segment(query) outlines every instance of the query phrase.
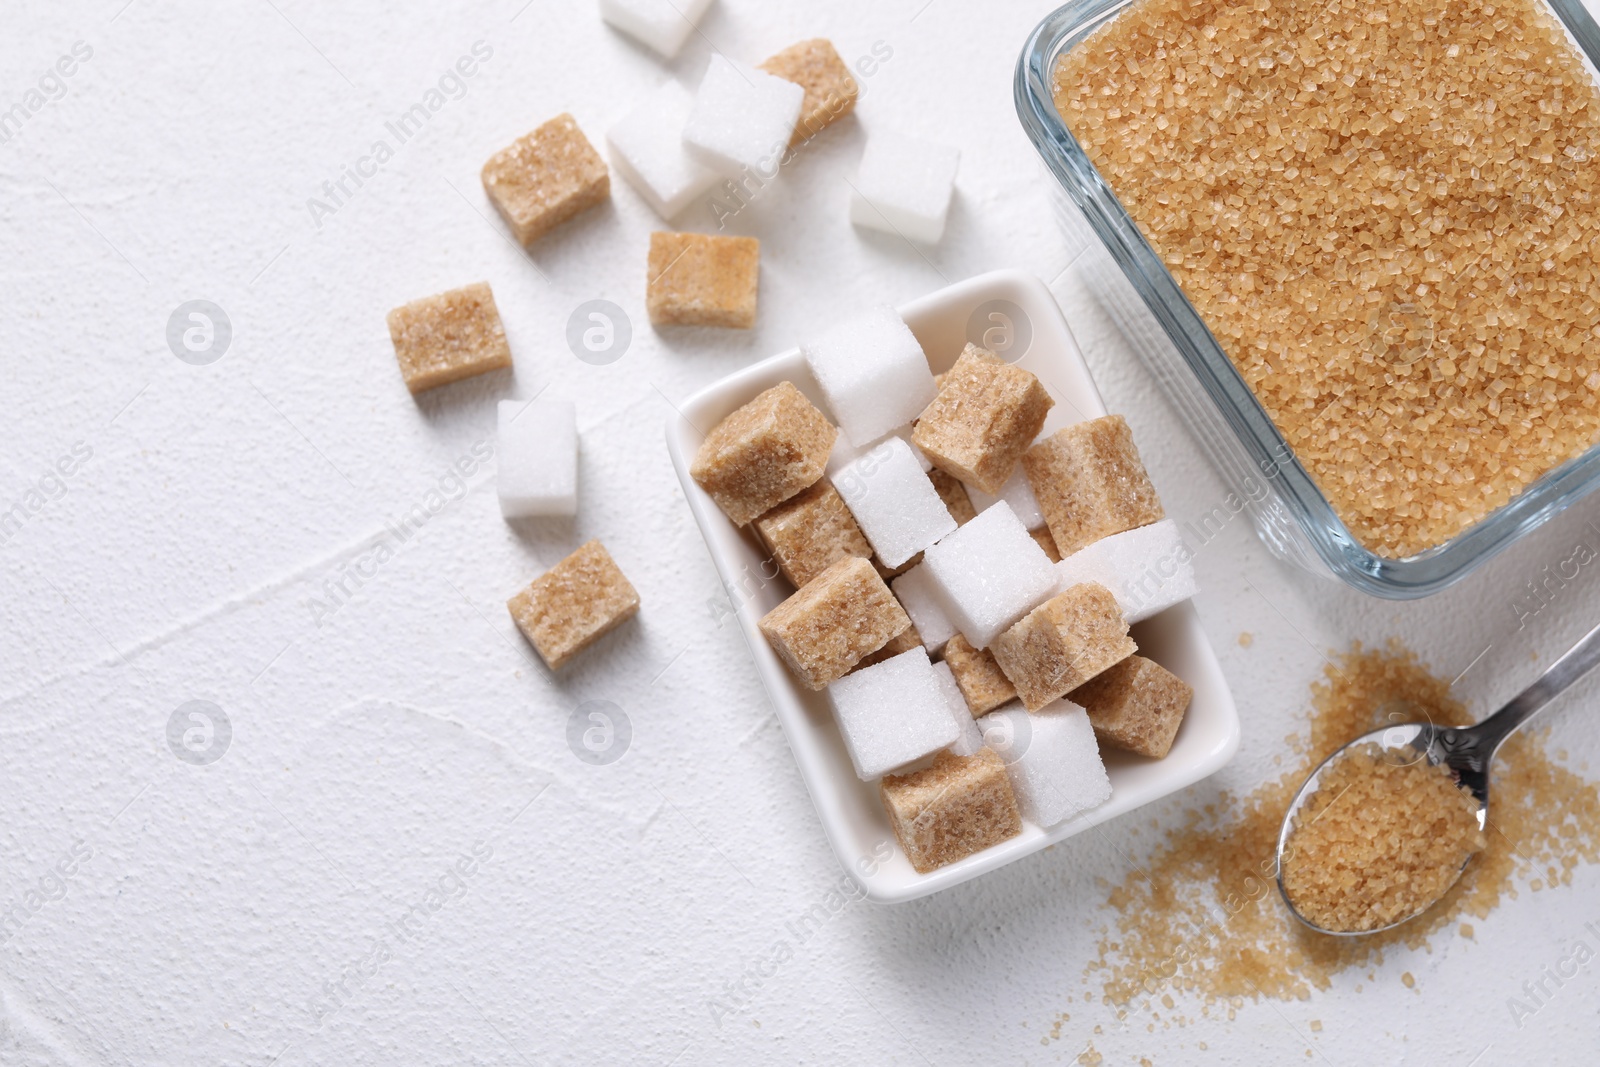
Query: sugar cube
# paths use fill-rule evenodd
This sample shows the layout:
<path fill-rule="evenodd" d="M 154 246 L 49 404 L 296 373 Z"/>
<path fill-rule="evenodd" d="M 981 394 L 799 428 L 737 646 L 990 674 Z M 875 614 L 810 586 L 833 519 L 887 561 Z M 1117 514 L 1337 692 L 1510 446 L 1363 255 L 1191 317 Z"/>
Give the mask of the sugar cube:
<path fill-rule="evenodd" d="M 676 81 L 668 80 L 607 132 L 608 152 L 612 165 L 663 219 L 671 219 L 717 182 L 717 174 L 688 153 L 681 137 L 693 105 L 693 95 Z"/>
<path fill-rule="evenodd" d="M 902 429 L 861 446 L 853 445 L 843 433 L 839 435 L 829 457 L 826 472 L 829 477 L 833 477 L 851 463 L 882 445 L 891 437 L 897 437 L 905 441 L 924 471 L 931 474 L 933 467 L 932 463 L 911 441 L 910 429 Z"/>
<path fill-rule="evenodd" d="M 690 469 L 691 475 L 736 525 L 742 526 L 819 481 L 837 431 L 792 383 L 783 382 L 763 392 L 722 420 L 700 445 Z"/>
<path fill-rule="evenodd" d="M 862 658 L 853 671 L 858 671 L 889 659 L 916 648 L 923 647 L 922 640 L 913 623 L 878 650 Z"/>
<path fill-rule="evenodd" d="M 1071 694 L 1071 699 L 1085 708 L 1096 735 L 1102 744 L 1158 759 L 1167 755 L 1193 697 L 1192 687 L 1154 661 L 1135 655 L 1114 665 Z"/>
<path fill-rule="evenodd" d="M 511 354 L 489 284 L 482 282 L 413 301 L 389 312 L 387 322 L 401 372 L 409 391 L 414 395 L 460 379 L 512 366 Z"/>
<path fill-rule="evenodd" d="M 836 325 L 802 346 L 810 369 L 821 388 L 842 431 L 853 445 L 865 446 L 914 421 L 936 395 L 932 374 L 920 344 L 893 307 L 878 306 Z"/>
<path fill-rule="evenodd" d="M 987 743 L 1004 762 L 1023 815 L 1038 826 L 1049 828 L 1076 814 L 1097 807 L 1111 797 L 1111 787 L 1088 716 L 1082 708 L 1063 699 L 1033 714 L 1014 706 L 988 714 L 980 722 Z"/>
<path fill-rule="evenodd" d="M 1102 537 L 1157 522 L 1164 517 L 1162 506 L 1138 453 L 1129 427 L 1121 415 L 1112 415 L 1066 427 L 1041 441 L 1024 454 L 1022 462 L 1057 546 L 1064 558 Z"/>
<path fill-rule="evenodd" d="M 1110 591 L 1095 583 L 1083 583 L 1049 599 L 995 639 L 991 649 L 1000 668 L 1013 683 L 1026 708 L 1034 711 L 1058 699 L 1137 650 L 1128 633 L 1128 625 Z"/>
<path fill-rule="evenodd" d="M 553 671 L 561 669 L 571 658 L 638 612 L 639 595 L 598 540 L 590 540 L 508 601 L 508 608 L 519 630 Z"/>
<path fill-rule="evenodd" d="M 854 110 L 859 87 L 838 52 L 828 40 L 820 38 L 796 43 L 759 64 L 759 69 L 800 85 L 804 91 L 801 113 L 790 140 L 790 146 L 798 145 Z"/>
<path fill-rule="evenodd" d="M 910 620 L 870 562 L 855 556 L 838 561 L 768 613 L 758 626 L 776 653 L 807 688 L 819 691 L 846 674 L 864 657 L 881 648 L 910 625 Z"/>
<path fill-rule="evenodd" d="M 711 4 L 712 0 L 599 0 L 599 10 L 604 21 L 667 59 L 675 57 Z"/>
<path fill-rule="evenodd" d="M 881 446 L 845 466 L 833 481 L 881 561 L 890 568 L 898 567 L 957 527 L 905 440 L 891 436 Z"/>
<path fill-rule="evenodd" d="M 835 681 L 827 687 L 837 722 L 859 778 L 868 781 L 956 742 L 958 733 L 925 650 L 917 648 Z"/>
<path fill-rule="evenodd" d="M 974 648 L 986 648 L 994 638 L 1053 592 L 1056 578 L 1053 567 L 1005 502 L 997 503 L 925 551 L 925 561 L 933 591 L 945 613 Z"/>
<path fill-rule="evenodd" d="M 950 745 L 950 751 L 959 756 L 971 756 L 984 747 L 984 741 L 976 719 L 969 708 L 947 662 L 937 662 L 932 666 L 942 694 L 959 731 L 958 739 Z"/>
<path fill-rule="evenodd" d="M 687 149 L 720 174 L 734 177 L 749 169 L 767 180 L 776 176 L 804 104 L 805 90 L 796 83 L 714 53 L 701 82 L 689 120 L 682 131 Z"/>
<path fill-rule="evenodd" d="M 1054 541 L 1047 527 L 1043 526 L 1029 530 L 1030 535 L 1043 550 L 1052 563 L 1059 563 L 1061 558 Z"/>
<path fill-rule="evenodd" d="M 755 519 L 754 528 L 782 574 L 798 589 L 838 560 L 852 556 L 871 558 L 872 549 L 836 489 L 824 479 Z"/>
<path fill-rule="evenodd" d="M 759 242 L 756 238 L 683 233 L 653 232 L 648 257 L 647 308 L 652 325 L 687 325 L 748 329 L 755 324 L 759 275 Z"/>
<path fill-rule="evenodd" d="M 960 481 L 942 470 L 929 469 L 929 476 L 942 500 L 959 526 L 975 518 L 978 513 L 966 488 Z"/>
<path fill-rule="evenodd" d="M 887 776 L 880 785 L 880 794 L 897 839 L 916 872 L 928 873 L 1020 834 L 1022 826 L 1017 800 L 1003 762 L 993 751 L 981 750 L 967 757 L 942 752 L 929 767 L 904 776 Z"/>
<path fill-rule="evenodd" d="M 492 156 L 482 168 L 481 181 L 488 197 L 511 228 L 517 240 L 526 247 L 559 224 L 609 198 L 609 174 L 605 164 L 569 114 L 561 114 Z"/>
<path fill-rule="evenodd" d="M 929 577 L 925 566 L 919 564 L 892 580 L 892 589 L 920 634 L 922 642 L 932 653 L 937 654 L 957 631 L 940 606 L 932 591 Z"/>
<path fill-rule="evenodd" d="M 914 242 L 931 245 L 942 239 L 960 157 L 958 149 L 884 131 L 870 134 L 852 190 L 850 216 L 853 224 L 895 234 Z"/>
<path fill-rule="evenodd" d="M 943 376 L 938 395 L 918 419 L 912 438 L 937 467 L 989 494 L 998 494 L 1015 471 L 1019 457 L 1033 444 L 1054 401 L 1031 372 L 1007 363 L 989 351 L 968 342 L 952 369 Z"/>
<path fill-rule="evenodd" d="M 510 518 L 541 516 L 571 516 L 576 514 L 578 442 L 574 404 L 568 401 L 535 399 L 531 401 L 501 400 L 498 406 L 496 453 L 497 492 L 503 516 Z"/>
<path fill-rule="evenodd" d="M 1004 500 L 1027 529 L 1032 531 L 1046 528 L 1045 518 L 1022 465 L 1018 462 L 997 495 L 990 495 L 975 487 L 967 487 L 968 494 L 976 510 L 981 513 L 1000 500 Z"/>
<path fill-rule="evenodd" d="M 1198 587 L 1192 564 L 1193 554 L 1173 520 L 1162 521 L 1105 537 L 1092 543 L 1057 563 L 1058 590 L 1092 580 L 1111 590 L 1130 625 L 1142 621 L 1198 594 Z"/>
<path fill-rule="evenodd" d="M 1001 669 L 991 651 L 976 649 L 957 633 L 945 646 L 944 661 L 949 667 L 971 717 L 981 716 L 1017 698 L 1017 690 Z"/>

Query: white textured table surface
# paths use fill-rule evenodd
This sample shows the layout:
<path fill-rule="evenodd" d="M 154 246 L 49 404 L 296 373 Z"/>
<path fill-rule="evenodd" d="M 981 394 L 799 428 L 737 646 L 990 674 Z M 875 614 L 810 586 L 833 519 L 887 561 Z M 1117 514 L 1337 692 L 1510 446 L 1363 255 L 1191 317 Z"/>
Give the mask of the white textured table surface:
<path fill-rule="evenodd" d="M 1308 1003 L 1247 1005 L 1236 1018 L 1147 1033 L 1082 1000 L 1082 973 L 1128 861 L 1092 833 L 934 898 L 890 908 L 843 900 L 842 880 L 738 635 L 718 621 L 719 585 L 669 467 L 661 433 L 674 401 L 865 301 L 901 301 L 992 267 L 1024 267 L 1053 285 L 1113 409 L 1127 412 L 1172 514 L 1207 512 L 1225 492 L 1072 274 L 1010 96 L 1015 56 L 1045 3 L 721 3 L 670 66 L 603 27 L 589 2 L 315 5 L 299 0 L 107 0 L 12 9 L 0 42 L 0 112 L 19 104 L 1 145 L 0 511 L 23 510 L 0 540 L 0 1055 L 3 1064 L 1072 1062 L 1091 1036 L 1109 1062 L 1495 1063 L 1593 1050 L 1600 978 L 1588 967 L 1519 1029 L 1505 1001 L 1586 940 L 1600 872 L 1580 868 L 1573 887 L 1507 902 L 1467 941 L 1390 957 L 1359 995 L 1353 971 Z M 763 239 L 760 325 L 752 332 L 652 331 L 643 314 L 644 248 L 659 220 L 619 181 L 612 202 L 523 254 L 509 243 L 476 182 L 488 154 L 564 109 L 595 139 L 664 75 L 694 79 L 712 47 L 748 61 L 820 34 L 849 58 L 892 51 L 869 79 L 857 116 L 819 139 L 729 227 Z M 1298 727 L 1325 649 L 1400 635 L 1447 677 L 1469 667 L 1459 689 L 1480 710 L 1515 692 L 1594 620 L 1600 579 L 1587 569 L 1523 628 L 1514 603 L 1600 516 L 1589 501 L 1449 592 L 1414 605 L 1380 603 L 1279 567 L 1238 521 L 1200 552 L 1201 611 L 1239 702 L 1246 735 L 1240 756 L 1216 778 L 1146 813 L 1158 818 L 1270 776 L 1275 746 Z M 586 538 L 602 537 L 643 594 L 640 619 L 555 681 L 532 659 L 502 607 L 507 596 Z M 962 146 L 959 193 L 945 242 L 927 255 L 847 224 L 847 178 L 867 132 L 879 124 Z M 516 356 L 517 372 L 411 400 L 398 375 L 382 316 L 404 300 L 479 279 L 492 282 Z M 579 404 L 582 500 L 576 522 L 503 523 L 480 447 L 492 438 L 495 399 L 545 390 Z M 608 367 L 579 362 L 563 340 L 572 309 L 602 297 L 632 316 L 632 347 Z M 168 316 L 195 298 L 218 304 L 233 327 L 229 348 L 209 366 L 181 362 L 167 345 Z M 632 724 L 624 757 L 600 767 L 579 761 L 567 739 L 570 714 L 587 700 L 613 701 Z M 166 735 L 175 710 L 195 699 L 223 709 L 232 737 L 205 766 L 177 759 Z M 490 54 L 404 145 L 386 128 L 476 45 Z M 1600 760 L 1591 682 L 1550 720 L 1572 763 Z M 337 203 L 323 191 L 382 139 L 395 151 Z M 81 60 L 35 112 L 27 94 L 77 41 Z M 710 229 L 710 213 L 696 207 L 681 228 Z"/>

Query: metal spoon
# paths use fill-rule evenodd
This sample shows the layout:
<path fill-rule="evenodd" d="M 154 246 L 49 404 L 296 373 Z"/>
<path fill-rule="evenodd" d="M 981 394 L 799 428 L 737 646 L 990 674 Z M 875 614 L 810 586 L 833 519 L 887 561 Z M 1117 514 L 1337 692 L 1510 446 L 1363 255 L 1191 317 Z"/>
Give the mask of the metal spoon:
<path fill-rule="evenodd" d="M 1517 729 L 1600 663 L 1600 625 L 1583 637 L 1528 688 L 1487 719 L 1469 728 L 1438 727 L 1431 723 L 1411 723 L 1381 728 L 1362 736 L 1339 749 L 1320 764 L 1298 791 L 1285 814 L 1277 844 L 1277 879 L 1279 891 L 1294 917 L 1312 929 L 1335 936 L 1360 936 L 1390 930 L 1427 910 L 1431 901 L 1416 912 L 1386 926 L 1364 931 L 1334 931 L 1325 929 L 1306 919 L 1295 907 L 1283 885 L 1284 853 L 1299 810 L 1317 792 L 1319 776 L 1333 761 L 1358 745 L 1372 745 L 1410 761 L 1425 759 L 1431 764 L 1445 763 L 1454 771 L 1459 783 L 1477 799 L 1479 828 L 1485 827 L 1489 795 L 1489 766 L 1500 745 Z"/>

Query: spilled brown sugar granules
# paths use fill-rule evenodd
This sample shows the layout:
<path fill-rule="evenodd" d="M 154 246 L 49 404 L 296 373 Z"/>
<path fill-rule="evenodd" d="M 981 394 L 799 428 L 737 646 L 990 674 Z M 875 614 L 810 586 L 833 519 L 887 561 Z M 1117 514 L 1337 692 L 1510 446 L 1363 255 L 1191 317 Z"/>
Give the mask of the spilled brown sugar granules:
<path fill-rule="evenodd" d="M 1313 689 L 1309 739 L 1291 739 L 1300 750 L 1296 766 L 1242 798 L 1224 796 L 1169 832 L 1155 853 L 1110 894 L 1116 926 L 1105 933 L 1086 977 L 1099 983 L 1104 1000 L 1133 1011 L 1153 1002 L 1172 1011 L 1174 994 L 1200 1000 L 1202 1015 L 1248 998 L 1304 999 L 1330 986 L 1332 976 L 1351 966 L 1380 963 L 1386 950 L 1422 948 L 1433 937 L 1455 937 L 1464 918 L 1485 918 L 1504 898 L 1516 899 L 1520 879 L 1534 889 L 1569 883 L 1578 862 L 1600 863 L 1600 788 L 1559 765 L 1545 752 L 1540 735 L 1524 732 L 1508 740 L 1494 763 L 1491 814 L 1482 851 L 1437 906 L 1419 918 L 1392 931 L 1355 939 L 1313 934 L 1291 918 L 1274 885 L 1276 841 L 1286 807 L 1309 772 L 1337 747 L 1384 724 L 1426 720 L 1445 725 L 1467 725 L 1472 719 L 1462 704 L 1404 648 L 1393 642 L 1382 651 L 1356 647 L 1336 659 Z"/>

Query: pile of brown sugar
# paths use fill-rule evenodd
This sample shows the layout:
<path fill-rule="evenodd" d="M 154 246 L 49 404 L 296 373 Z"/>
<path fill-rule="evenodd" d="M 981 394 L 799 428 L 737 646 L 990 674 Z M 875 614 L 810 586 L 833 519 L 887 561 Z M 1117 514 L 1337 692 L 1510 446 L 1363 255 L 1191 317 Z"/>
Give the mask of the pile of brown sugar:
<path fill-rule="evenodd" d="M 1299 811 L 1283 857 L 1283 888 L 1300 915 L 1326 931 L 1357 932 L 1381 929 L 1417 914 L 1440 898 L 1472 854 L 1482 849 L 1483 835 L 1477 822 L 1478 805 L 1472 794 L 1458 785 L 1448 765 L 1434 765 L 1416 751 L 1395 752 L 1367 744 L 1341 755 L 1320 772 L 1317 788 Z"/>
<path fill-rule="evenodd" d="M 1537 0 L 1141 0 L 1060 59 L 1052 87 L 1057 109 L 1346 525 L 1372 551 L 1401 558 L 1445 542 L 1600 437 L 1600 95 L 1559 24 Z"/>
<path fill-rule="evenodd" d="M 1467 916 L 1485 918 L 1504 898 L 1517 898 L 1519 882 L 1534 890 L 1569 884 L 1578 862 L 1600 863 L 1600 788 L 1560 765 L 1545 752 L 1540 736 L 1525 732 L 1511 737 L 1495 759 L 1492 806 L 1482 851 L 1434 909 L 1394 930 L 1354 939 L 1312 933 L 1291 917 L 1274 884 L 1276 840 L 1287 805 L 1311 770 L 1339 746 L 1384 724 L 1425 720 L 1444 725 L 1466 725 L 1472 720 L 1465 707 L 1409 652 L 1393 642 L 1385 650 L 1356 647 L 1335 659 L 1313 689 L 1309 738 L 1290 737 L 1301 756 L 1284 775 L 1241 798 L 1221 797 L 1217 803 L 1193 812 L 1109 896 L 1116 915 L 1085 975 L 1123 1018 L 1145 1012 L 1149 1028 L 1181 1021 L 1174 996 L 1198 1003 L 1201 1015 L 1233 1010 L 1246 998 L 1304 999 L 1330 987 L 1332 976 L 1350 967 L 1380 963 L 1386 952 L 1424 948 L 1433 937 L 1453 936 Z"/>

